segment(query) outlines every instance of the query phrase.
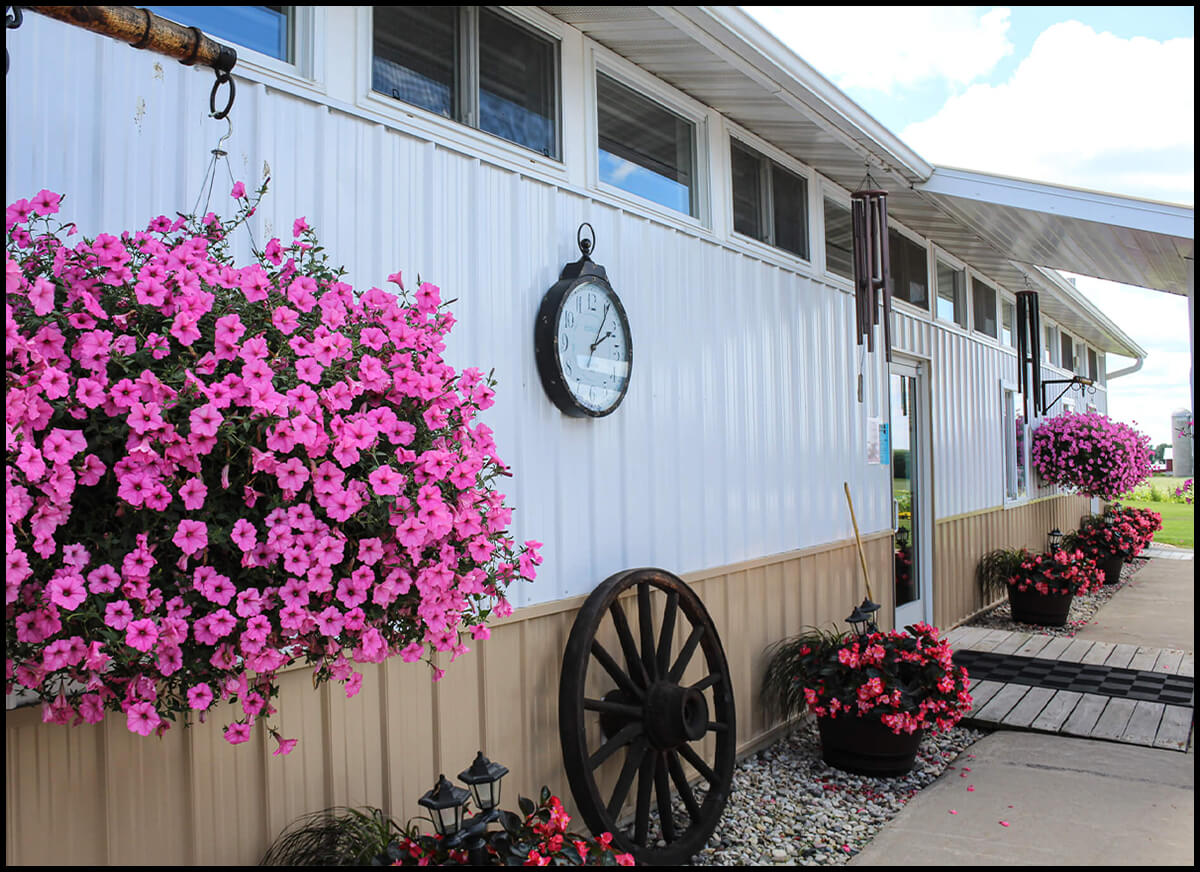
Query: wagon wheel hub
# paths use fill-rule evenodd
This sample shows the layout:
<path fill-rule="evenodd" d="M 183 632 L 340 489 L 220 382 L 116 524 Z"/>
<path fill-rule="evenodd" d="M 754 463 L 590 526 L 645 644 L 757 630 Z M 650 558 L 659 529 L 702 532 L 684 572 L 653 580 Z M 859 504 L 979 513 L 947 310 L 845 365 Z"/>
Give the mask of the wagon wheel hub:
<path fill-rule="evenodd" d="M 647 692 L 643 721 L 647 736 L 652 746 L 659 750 L 672 750 L 685 743 L 702 739 L 706 733 L 708 721 L 708 706 L 703 694 L 693 688 L 667 682 L 656 682 Z"/>

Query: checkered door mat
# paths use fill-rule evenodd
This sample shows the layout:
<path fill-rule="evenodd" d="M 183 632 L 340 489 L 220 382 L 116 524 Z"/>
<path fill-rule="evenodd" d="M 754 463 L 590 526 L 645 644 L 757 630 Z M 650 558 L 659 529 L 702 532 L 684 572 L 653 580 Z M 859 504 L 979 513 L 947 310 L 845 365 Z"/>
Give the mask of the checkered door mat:
<path fill-rule="evenodd" d="M 1194 706 L 1194 677 L 1089 664 L 967 650 L 959 650 L 954 655 L 954 662 L 967 668 L 971 678 L 1094 694 L 1184 706 Z"/>

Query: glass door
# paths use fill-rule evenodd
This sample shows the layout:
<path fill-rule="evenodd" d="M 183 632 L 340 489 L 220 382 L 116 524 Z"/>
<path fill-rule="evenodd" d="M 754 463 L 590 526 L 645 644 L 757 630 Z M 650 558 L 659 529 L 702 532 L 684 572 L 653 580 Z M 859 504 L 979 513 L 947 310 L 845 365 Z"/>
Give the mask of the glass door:
<path fill-rule="evenodd" d="M 927 619 L 928 563 L 928 463 L 925 449 L 926 411 L 922 375 L 919 367 L 894 363 L 890 373 L 890 415 L 889 440 L 891 453 L 893 525 L 895 624 L 898 628 Z"/>

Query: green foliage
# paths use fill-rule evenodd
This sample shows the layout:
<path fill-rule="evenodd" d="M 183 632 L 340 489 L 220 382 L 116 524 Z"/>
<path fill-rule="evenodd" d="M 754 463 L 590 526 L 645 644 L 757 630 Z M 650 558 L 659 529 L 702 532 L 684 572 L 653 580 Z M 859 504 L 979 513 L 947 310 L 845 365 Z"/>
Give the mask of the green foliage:
<path fill-rule="evenodd" d="M 977 568 L 977 578 L 985 598 L 996 599 L 1006 595 L 1009 581 L 1020 569 L 1022 564 L 1029 554 L 1026 550 L 1022 549 L 996 549 L 986 554 L 980 561 Z"/>
<path fill-rule="evenodd" d="M 259 864 L 265 866 L 358 866 L 370 864 L 373 859 L 384 852 L 396 837 L 406 834 L 404 830 L 377 808 L 358 809 L 343 807 L 333 807 L 300 818 L 291 824 L 268 849 Z"/>

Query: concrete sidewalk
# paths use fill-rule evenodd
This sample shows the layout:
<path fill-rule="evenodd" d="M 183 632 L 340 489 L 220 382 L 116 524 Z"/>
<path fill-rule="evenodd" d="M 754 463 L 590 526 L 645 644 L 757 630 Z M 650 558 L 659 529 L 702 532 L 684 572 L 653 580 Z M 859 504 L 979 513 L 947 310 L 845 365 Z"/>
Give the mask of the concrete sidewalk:
<path fill-rule="evenodd" d="M 853 861 L 850 865 L 1194 865 L 1194 748 L 1184 752 L 1001 729 L 967 749 L 944 775 L 917 795 Z M 1153 558 L 1076 637 L 1137 645 L 1194 650 L 1194 562 Z"/>

